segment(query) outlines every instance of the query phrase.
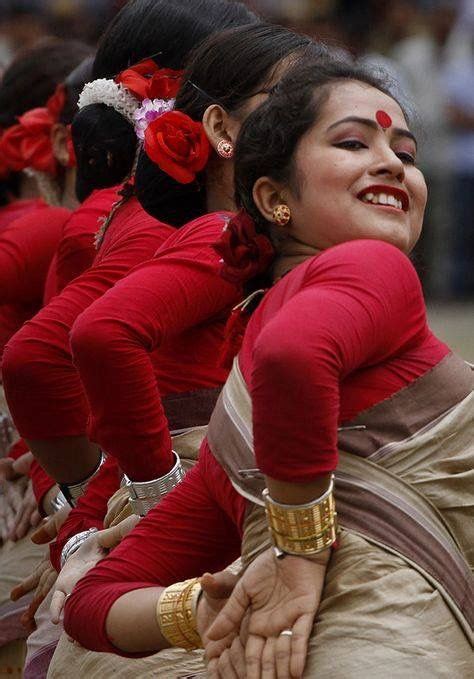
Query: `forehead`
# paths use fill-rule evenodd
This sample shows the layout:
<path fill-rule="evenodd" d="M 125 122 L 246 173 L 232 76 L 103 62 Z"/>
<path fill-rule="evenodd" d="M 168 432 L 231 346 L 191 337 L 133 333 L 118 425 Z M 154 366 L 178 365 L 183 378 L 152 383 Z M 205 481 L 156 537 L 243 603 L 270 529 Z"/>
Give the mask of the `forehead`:
<path fill-rule="evenodd" d="M 407 129 L 407 124 L 403 113 L 398 103 L 391 97 L 377 89 L 365 83 L 351 81 L 336 84 L 332 86 L 329 97 L 324 106 L 319 121 L 320 125 L 328 125 L 347 116 L 356 116 L 375 120 L 376 111 L 382 110 L 389 114 L 395 127 Z"/>

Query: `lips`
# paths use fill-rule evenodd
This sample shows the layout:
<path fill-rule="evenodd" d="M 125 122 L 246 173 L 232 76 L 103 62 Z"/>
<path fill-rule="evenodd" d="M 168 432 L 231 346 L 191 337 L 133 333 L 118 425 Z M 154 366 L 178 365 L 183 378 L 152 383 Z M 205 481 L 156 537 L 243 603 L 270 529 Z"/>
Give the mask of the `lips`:
<path fill-rule="evenodd" d="M 408 211 L 409 205 L 409 198 L 407 193 L 400 189 L 387 185 L 372 185 L 359 192 L 357 198 L 363 202 L 401 209 L 405 212 Z"/>

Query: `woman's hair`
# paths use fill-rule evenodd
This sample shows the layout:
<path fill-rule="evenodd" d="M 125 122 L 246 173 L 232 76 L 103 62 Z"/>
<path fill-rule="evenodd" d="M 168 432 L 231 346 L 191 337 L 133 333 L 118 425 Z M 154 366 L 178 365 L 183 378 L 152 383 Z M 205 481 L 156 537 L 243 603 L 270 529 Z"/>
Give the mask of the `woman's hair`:
<path fill-rule="evenodd" d="M 109 26 L 98 47 L 93 69 L 93 78 L 113 78 L 121 71 L 147 58 L 153 58 L 159 66 L 178 70 L 182 68 L 190 51 L 212 33 L 232 26 L 257 22 L 258 18 L 242 2 L 226 2 L 218 0 L 131 0 L 116 16 Z M 78 163 L 76 192 L 82 201 L 93 189 L 107 187 L 122 182 L 132 171 L 137 145 L 137 140 L 133 126 L 114 109 L 102 104 L 93 104 L 82 109 L 76 116 L 73 123 L 73 137 Z"/>
<path fill-rule="evenodd" d="M 92 48 L 80 42 L 62 40 L 54 38 L 48 38 L 42 40 L 32 47 L 21 51 L 4 73 L 0 85 L 0 128 L 6 128 L 17 123 L 17 118 L 30 109 L 44 106 L 57 87 L 75 67 L 92 54 Z"/>
<path fill-rule="evenodd" d="M 73 119 L 77 112 L 77 105 L 80 94 L 84 87 L 85 83 L 91 80 L 94 57 L 90 56 L 85 59 L 65 78 L 64 83 L 65 93 L 66 97 L 64 105 L 59 116 L 59 122 L 65 125 L 71 124 Z"/>
<path fill-rule="evenodd" d="M 300 59 L 310 58 L 314 60 L 326 58 L 329 52 L 328 48 L 292 31 L 277 25 L 258 24 L 231 29 L 212 36 L 191 54 L 183 79 L 183 84 L 176 98 L 175 109 L 185 113 L 196 121 L 201 121 L 206 108 L 213 103 L 219 104 L 229 113 L 237 112 L 252 96 L 269 88 L 274 80 L 276 72 L 282 61 L 289 58 Z M 158 219 L 175 226 L 180 226 L 206 212 L 206 193 L 203 178 L 199 177 L 191 184 L 180 184 L 158 167 L 142 151 L 136 173 L 136 189 L 138 197 L 144 209 Z"/>
<path fill-rule="evenodd" d="M 274 231 L 255 205 L 253 197 L 253 188 L 258 178 L 268 176 L 279 182 L 288 183 L 297 194 L 300 181 L 294 159 L 298 144 L 302 138 L 318 120 L 334 86 L 347 81 L 359 81 L 375 88 L 395 98 L 383 81 L 368 68 L 355 64 L 334 60 L 324 63 L 317 62 L 291 69 L 280 82 L 266 102 L 248 117 L 242 127 L 237 141 L 235 157 L 235 196 L 237 205 L 253 218 L 257 233 L 266 235 L 275 244 L 273 237 Z M 268 271 L 248 282 L 246 287 L 249 293 L 256 288 L 269 286 Z M 404 115 L 409 119 L 405 110 Z"/>
<path fill-rule="evenodd" d="M 48 99 L 53 95 L 58 84 L 62 82 L 71 71 L 87 57 L 92 54 L 92 48 L 78 41 L 61 40 L 54 38 L 47 38 L 42 40 L 35 45 L 20 52 L 6 70 L 0 84 L 0 128 L 5 129 L 17 123 L 18 117 L 31 109 L 45 106 Z M 19 173 L 10 173 L 8 177 L 0 182 L 0 206 L 9 203 L 9 195 L 18 195 L 19 183 Z"/>

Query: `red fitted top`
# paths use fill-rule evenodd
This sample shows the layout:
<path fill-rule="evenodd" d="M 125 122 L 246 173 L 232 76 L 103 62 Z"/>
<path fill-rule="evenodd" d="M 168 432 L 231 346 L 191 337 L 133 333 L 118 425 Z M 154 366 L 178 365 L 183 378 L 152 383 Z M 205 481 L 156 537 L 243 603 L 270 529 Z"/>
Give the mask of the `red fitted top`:
<path fill-rule="evenodd" d="M 227 218 L 226 213 L 214 213 L 195 220 L 172 235 L 158 251 L 153 259 L 137 268 L 84 312 L 74 326 L 71 337 L 74 359 L 91 405 L 90 438 L 99 443 L 102 449 L 117 459 L 121 468 L 134 480 L 149 480 L 165 474 L 172 466 L 171 443 L 166 419 L 161 402 L 161 396 L 223 385 L 229 370 L 219 365 L 224 326 L 231 308 L 241 297 L 240 290 L 221 279 L 219 257 L 210 246 L 218 239 Z M 118 488 L 118 477 L 108 472 L 91 483 L 90 489 L 66 522 L 51 554 L 55 561 L 61 546 L 73 534 L 94 525 L 100 526 L 104 515 L 107 497 L 104 493 L 105 485 L 110 495 Z M 95 509 L 96 522 L 91 522 Z"/>
<path fill-rule="evenodd" d="M 124 276 L 137 264 L 149 258 L 173 231 L 171 227 L 159 222 L 143 211 L 135 197 L 131 198 L 115 215 L 92 267 L 82 274 L 58 295 L 18 332 L 5 349 L 3 372 L 5 388 L 14 420 L 20 434 L 25 438 L 42 439 L 85 434 L 89 412 L 89 408 L 79 376 L 73 364 L 69 346 L 69 332 L 79 314 Z"/>
<path fill-rule="evenodd" d="M 337 425 L 396 392 L 433 367 L 449 352 L 448 347 L 437 339 L 427 326 L 424 301 L 419 280 L 408 258 L 391 245 L 376 241 L 352 241 L 332 248 L 300 265 L 272 288 L 251 318 L 240 355 L 240 364 L 252 397 L 254 441 L 258 465 L 267 474 L 283 480 L 306 481 L 337 466 Z M 77 585 L 66 606 L 65 626 L 68 633 L 90 648 L 109 651 L 114 650 L 104 631 L 107 614 L 116 599 L 134 588 L 169 584 L 169 575 L 155 552 L 166 548 L 178 573 L 198 576 L 210 566 L 205 559 L 180 553 L 181 539 L 172 539 L 181 529 L 191 535 L 200 528 L 200 516 L 182 505 L 186 497 L 193 494 L 188 486 L 183 498 L 179 486 L 140 522 L 139 526 Z M 226 483 L 223 469 L 210 454 L 208 444 L 204 442 L 197 467 L 192 472 L 193 483 L 199 484 L 198 467 L 206 466 L 205 478 L 211 478 L 212 499 L 240 529 L 244 513 L 236 498 L 237 492 L 229 483 L 224 494 L 220 489 Z M 162 511 L 173 517 L 173 494 L 182 502 L 171 537 L 154 530 Z M 205 529 L 212 535 L 213 525 L 209 519 Z"/>
<path fill-rule="evenodd" d="M 121 198 L 118 194 L 119 187 L 95 190 L 71 215 L 64 225 L 60 242 L 48 272 L 44 293 L 44 304 L 46 304 L 68 284 L 91 266 L 97 253 L 93 238 L 111 209 L 113 204 Z"/>
<path fill-rule="evenodd" d="M 41 200 L 19 201 L 19 205 L 7 206 L 0 211 L 0 358 L 6 343 L 28 318 L 32 317 L 41 306 L 43 290 L 48 269 L 59 241 L 62 228 L 70 212 L 63 208 L 49 206 Z"/>

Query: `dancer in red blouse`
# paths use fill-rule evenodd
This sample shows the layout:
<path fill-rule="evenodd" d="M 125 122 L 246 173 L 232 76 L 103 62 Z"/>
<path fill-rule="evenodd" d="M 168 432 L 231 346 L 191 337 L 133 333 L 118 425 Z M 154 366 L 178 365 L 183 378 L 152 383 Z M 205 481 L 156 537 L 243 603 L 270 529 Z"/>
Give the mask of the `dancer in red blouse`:
<path fill-rule="evenodd" d="M 407 256 L 420 235 L 427 188 L 416 163 L 416 144 L 399 105 L 376 79 L 354 67 L 336 65 L 294 70 L 265 105 L 247 119 L 237 146 L 236 191 L 245 210 L 232 220 L 217 247 L 224 260 L 223 275 L 233 280 L 251 278 L 249 286 L 274 283 L 250 320 L 241 351 L 210 424 L 208 440 L 203 445 L 197 467 L 140 522 L 133 532 L 77 585 L 66 603 L 65 630 L 87 648 L 133 655 L 144 654 L 175 644 L 195 648 L 198 631 L 207 648 L 210 677 L 302 677 L 311 634 L 307 676 L 352 676 L 366 670 L 372 678 L 388 670 L 434 673 L 440 662 L 468 677 L 471 653 L 465 634 L 473 612 L 464 597 L 471 577 L 467 562 L 470 502 L 464 502 L 472 456 L 469 435 L 448 451 L 435 445 L 442 426 L 460 441 L 458 430 L 472 425 L 472 373 L 428 328 L 420 282 Z M 166 590 L 166 616 L 163 605 L 163 587 L 225 565 L 238 555 L 244 531 L 243 558 L 250 564 L 218 617 L 207 594 L 199 598 L 199 583 L 190 581 Z M 439 559 L 426 568 L 430 541 L 448 525 L 455 538 L 435 539 L 436 545 L 456 567 L 459 590 Z M 337 506 L 343 528 L 339 548 L 328 563 L 336 532 L 331 474 L 339 466 Z M 420 657 L 419 648 L 435 648 L 440 638 L 451 639 L 445 660 L 428 650 Z M 426 597 L 437 604 L 442 626 L 434 629 Z M 326 575 L 326 586 L 316 627 L 312 630 Z M 382 450 L 395 468 L 386 473 Z M 273 549 L 261 505 L 266 505 Z M 367 667 L 367 656 L 377 651 L 377 662 Z M 453 613 L 461 624 L 451 637 Z M 373 513 L 378 503 L 393 513 Z M 419 498 L 435 503 L 434 515 Z M 359 523 L 366 506 L 370 508 L 367 522 Z M 365 469 L 360 479 L 352 476 L 359 465 Z M 416 393 L 421 398 L 419 411 L 413 412 Z M 269 245 L 277 255 L 269 268 Z M 392 631 L 390 645 L 384 644 L 387 628 Z M 212 577 L 201 579 L 206 593 Z M 435 523 L 438 510 L 447 522 Z M 421 536 L 422 549 L 418 553 L 416 535 Z M 460 428 L 454 419 L 468 417 Z M 90 551 L 94 536 L 82 548 Z M 351 453 L 338 455 L 338 445 Z M 394 534 L 402 540 L 392 548 Z M 418 643 L 409 644 L 415 630 Z"/>

